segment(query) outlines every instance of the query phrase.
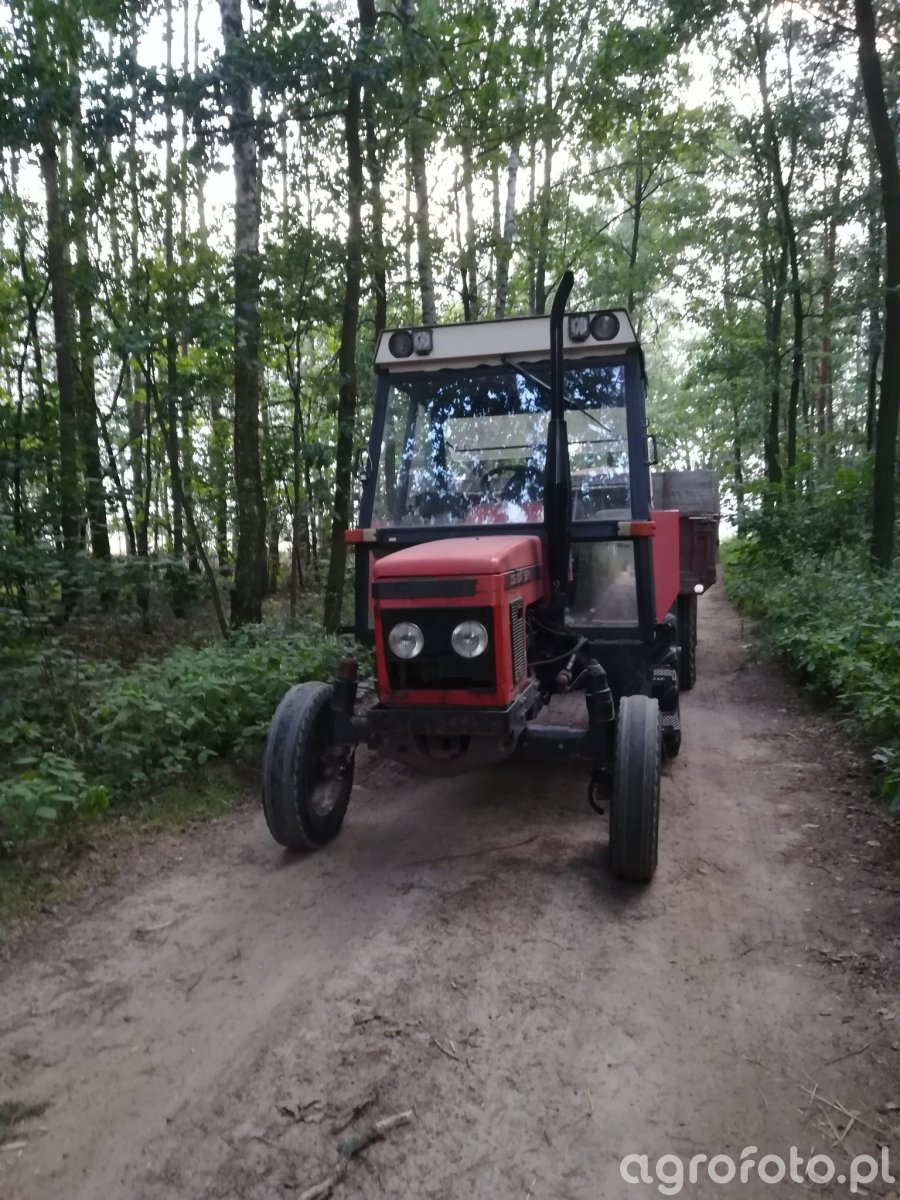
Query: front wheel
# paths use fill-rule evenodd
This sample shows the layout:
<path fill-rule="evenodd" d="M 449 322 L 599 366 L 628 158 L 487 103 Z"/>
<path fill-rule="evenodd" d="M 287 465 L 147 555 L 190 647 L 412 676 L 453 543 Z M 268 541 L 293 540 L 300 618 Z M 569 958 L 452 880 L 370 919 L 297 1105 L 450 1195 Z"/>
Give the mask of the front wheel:
<path fill-rule="evenodd" d="M 646 883 L 652 878 L 657 866 L 661 751 L 661 723 L 658 701 L 642 695 L 624 696 L 619 707 L 610 817 L 610 869 L 615 878 Z"/>
<path fill-rule="evenodd" d="M 274 839 L 288 849 L 318 849 L 337 835 L 343 823 L 351 793 L 354 770 L 354 748 L 336 747 L 333 742 L 332 686 L 322 683 L 304 683 L 292 687 L 281 700 L 270 725 L 264 757 L 262 800 L 267 825 Z"/>

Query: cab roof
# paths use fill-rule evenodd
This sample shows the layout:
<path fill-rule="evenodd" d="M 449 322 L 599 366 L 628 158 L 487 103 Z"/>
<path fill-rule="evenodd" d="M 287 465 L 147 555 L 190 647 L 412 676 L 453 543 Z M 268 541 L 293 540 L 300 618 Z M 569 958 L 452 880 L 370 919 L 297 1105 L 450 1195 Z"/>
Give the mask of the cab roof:
<path fill-rule="evenodd" d="M 501 365 L 506 358 L 518 363 L 543 361 L 550 357 L 550 319 L 548 315 L 460 324 L 395 328 L 382 331 L 376 347 L 375 365 L 378 370 L 398 373 L 436 369 Z M 566 360 L 621 354 L 626 350 L 640 348 L 629 314 L 622 309 L 567 314 L 563 327 L 563 343 Z"/>

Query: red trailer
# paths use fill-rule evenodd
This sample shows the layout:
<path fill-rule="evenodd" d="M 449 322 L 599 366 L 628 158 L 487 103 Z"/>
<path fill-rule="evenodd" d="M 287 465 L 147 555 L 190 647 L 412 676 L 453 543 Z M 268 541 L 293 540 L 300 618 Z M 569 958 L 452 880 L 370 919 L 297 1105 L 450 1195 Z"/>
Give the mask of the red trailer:
<path fill-rule="evenodd" d="M 678 598 L 672 610 L 677 617 L 680 649 L 679 668 L 679 682 L 681 690 L 690 690 L 696 681 L 697 597 L 717 580 L 718 535 L 720 515 L 718 477 L 713 470 L 655 472 L 652 478 L 654 504 L 658 508 L 677 511 L 679 515 L 679 559 L 680 581 Z"/>

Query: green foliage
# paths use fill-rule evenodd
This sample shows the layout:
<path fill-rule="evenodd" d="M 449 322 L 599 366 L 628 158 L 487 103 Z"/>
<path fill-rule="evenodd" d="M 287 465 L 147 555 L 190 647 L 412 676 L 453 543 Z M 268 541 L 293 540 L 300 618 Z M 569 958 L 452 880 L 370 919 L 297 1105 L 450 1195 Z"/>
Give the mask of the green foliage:
<path fill-rule="evenodd" d="M 858 719 L 868 735 L 880 744 L 874 755 L 883 792 L 895 808 L 900 808 L 900 568 L 887 575 L 874 572 L 869 564 L 862 532 L 866 490 L 862 479 L 848 474 L 832 488 L 820 490 L 811 497 L 785 501 L 752 519 L 749 536 L 733 544 L 726 558 L 726 577 L 729 593 L 741 608 L 764 619 L 766 635 L 773 647 L 818 691 L 837 701 Z"/>
<path fill-rule="evenodd" d="M 98 776 L 125 793 L 217 756 L 247 750 L 264 736 L 273 710 L 288 683 L 329 677 L 338 647 L 318 634 L 300 633 L 280 634 L 265 626 L 245 627 L 226 642 L 214 643 L 198 651 L 180 647 L 159 663 L 145 665 L 109 686 L 88 710 L 85 720 L 90 732 L 88 758 Z"/>
<path fill-rule="evenodd" d="M 9 847 L 74 816 L 100 813 L 111 803 L 213 758 L 250 749 L 264 737 L 272 711 L 289 683 L 329 677 L 339 645 L 314 632 L 285 633 L 271 626 L 245 627 L 228 640 L 199 648 L 179 647 L 160 662 L 146 662 L 126 673 L 111 663 L 85 661 L 57 646 L 7 651 L 0 666 L 11 686 L 0 701 L 0 743 L 4 751 L 0 782 L 0 844 Z"/>

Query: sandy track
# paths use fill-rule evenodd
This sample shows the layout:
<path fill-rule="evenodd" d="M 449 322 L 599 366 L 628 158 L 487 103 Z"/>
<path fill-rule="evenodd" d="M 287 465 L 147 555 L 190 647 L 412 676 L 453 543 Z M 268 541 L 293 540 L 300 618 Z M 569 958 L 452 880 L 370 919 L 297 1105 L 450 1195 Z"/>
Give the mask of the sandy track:
<path fill-rule="evenodd" d="M 363 762 L 345 830 L 334 846 L 313 857 L 286 856 L 270 840 L 255 808 L 183 840 L 165 839 L 115 889 L 67 912 L 30 952 L 0 967 L 0 1094 L 52 1101 L 46 1117 L 21 1135 L 26 1145 L 0 1152 L 0 1193 L 8 1200 L 288 1197 L 326 1175 L 334 1160 L 333 1116 L 376 1089 L 375 1116 L 415 1107 L 415 1121 L 355 1161 L 337 1194 L 343 1200 L 377 1197 L 592 1198 L 659 1193 L 622 1183 L 618 1162 L 625 1153 L 738 1153 L 750 1144 L 772 1153 L 823 1146 L 824 1106 L 805 1097 L 801 1085 L 865 1111 L 882 1134 L 859 1124 L 847 1143 L 871 1153 L 899 1119 L 876 1110 L 900 1099 L 900 1003 L 892 974 L 900 905 L 883 846 L 892 829 L 861 800 L 845 759 L 827 748 L 836 727 L 811 715 L 747 657 L 738 620 L 716 591 L 701 603 L 700 683 L 684 700 L 685 750 L 665 772 L 660 874 L 644 892 L 612 884 L 605 873 L 606 822 L 588 810 L 583 776 L 519 765 L 449 782 L 424 780 L 372 759 Z M 740 1194 L 771 1196 L 773 1188 L 752 1182 Z M 310 1119 L 295 1120 L 278 1110 L 283 1102 Z M 708 1181 L 691 1195 L 720 1194 Z"/>

